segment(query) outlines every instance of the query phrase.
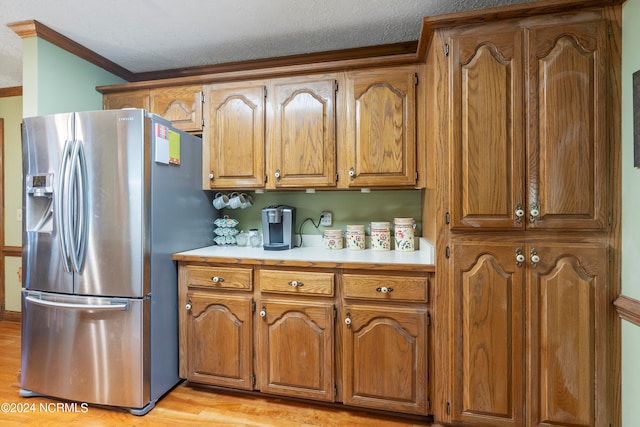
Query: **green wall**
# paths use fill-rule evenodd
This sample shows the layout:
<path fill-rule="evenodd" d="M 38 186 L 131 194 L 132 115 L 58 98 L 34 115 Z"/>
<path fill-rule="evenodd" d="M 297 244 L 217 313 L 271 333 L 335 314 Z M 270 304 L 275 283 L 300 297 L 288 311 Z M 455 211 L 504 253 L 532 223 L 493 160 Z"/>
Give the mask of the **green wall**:
<path fill-rule="evenodd" d="M 416 235 L 421 235 L 421 190 L 391 190 L 377 191 L 373 190 L 369 193 L 363 193 L 359 191 L 318 191 L 312 194 L 308 194 L 303 191 L 286 191 L 266 192 L 262 194 L 247 193 L 254 199 L 254 206 L 244 209 L 223 209 L 220 215 L 226 215 L 239 221 L 238 229 L 247 230 L 251 228 L 261 229 L 261 208 L 279 203 L 296 207 L 297 231 L 306 218 L 311 218 L 318 225 L 321 210 L 332 212 L 333 225 L 329 227 L 320 226 L 317 230 L 308 220 L 304 225 L 301 234 L 322 234 L 325 228 L 339 228 L 345 231 L 347 224 L 364 224 L 368 226 L 371 221 L 388 221 L 393 223 L 394 217 L 413 217 L 416 221 Z"/>
<path fill-rule="evenodd" d="M 87 61 L 80 58 L 40 38 L 35 37 L 23 39 L 23 93 L 24 101 L 23 112 L 25 117 L 75 111 L 102 110 L 102 94 L 95 90 L 95 86 L 124 83 L 124 80 Z"/>
<path fill-rule="evenodd" d="M 640 222 L 636 213 L 640 210 L 640 169 L 633 168 L 633 127 L 632 76 L 633 72 L 640 70 L 640 52 L 636 44 L 640 37 L 640 0 L 627 0 L 623 7 L 623 37 L 622 86 L 622 190 L 623 197 L 622 208 L 622 294 L 640 300 L 640 276 L 637 271 L 640 260 Z M 637 361 L 640 354 L 640 328 L 622 320 L 622 418 L 624 427 L 640 426 L 640 369 Z"/>

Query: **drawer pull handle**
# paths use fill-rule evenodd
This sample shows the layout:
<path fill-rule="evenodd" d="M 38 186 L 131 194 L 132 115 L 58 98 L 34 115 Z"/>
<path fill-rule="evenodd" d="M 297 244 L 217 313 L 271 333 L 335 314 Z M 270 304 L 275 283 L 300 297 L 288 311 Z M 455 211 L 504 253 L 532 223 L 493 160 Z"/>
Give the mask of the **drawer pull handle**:
<path fill-rule="evenodd" d="M 300 287 L 304 285 L 304 283 L 299 281 L 293 280 L 288 282 L 289 286 L 296 288 L 296 287 Z"/>
<path fill-rule="evenodd" d="M 215 283 L 220 283 L 224 282 L 224 277 L 214 276 L 210 279 Z"/>
<path fill-rule="evenodd" d="M 384 286 L 382 287 L 380 287 L 376 288 L 376 292 L 385 294 L 393 292 L 393 288 L 392 287 L 388 287 Z"/>

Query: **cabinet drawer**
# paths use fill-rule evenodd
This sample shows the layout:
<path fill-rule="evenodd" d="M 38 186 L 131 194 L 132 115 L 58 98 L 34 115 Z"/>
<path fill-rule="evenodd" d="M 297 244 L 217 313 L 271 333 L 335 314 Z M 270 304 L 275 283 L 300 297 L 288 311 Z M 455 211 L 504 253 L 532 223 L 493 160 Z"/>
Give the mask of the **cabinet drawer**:
<path fill-rule="evenodd" d="M 427 302 L 429 277 L 402 276 L 386 275 L 374 275 L 344 274 L 342 278 L 344 294 L 344 298 L 354 298 L 413 301 Z"/>
<path fill-rule="evenodd" d="M 298 294 L 328 296 L 333 296 L 334 290 L 334 273 L 330 272 L 287 271 L 273 270 L 261 270 L 259 274 L 260 290 L 264 292 L 270 292 L 292 294 Z"/>
<path fill-rule="evenodd" d="M 238 268 L 216 267 L 186 265 L 187 275 L 187 284 L 190 286 L 201 286 L 213 288 L 227 289 L 248 290 L 252 289 L 252 268 Z"/>

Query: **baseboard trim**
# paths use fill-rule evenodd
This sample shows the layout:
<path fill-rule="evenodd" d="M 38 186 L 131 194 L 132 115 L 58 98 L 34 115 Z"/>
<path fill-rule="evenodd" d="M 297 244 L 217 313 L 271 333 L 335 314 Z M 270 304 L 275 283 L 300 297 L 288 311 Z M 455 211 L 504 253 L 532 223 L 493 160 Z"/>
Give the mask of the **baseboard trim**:
<path fill-rule="evenodd" d="M 623 295 L 621 295 L 613 302 L 619 317 L 637 326 L 640 326 L 640 301 L 630 297 Z"/>
<path fill-rule="evenodd" d="M 2 317 L 2 320 L 7 321 L 20 323 L 21 321 L 21 312 L 11 311 L 7 311 L 5 310 Z"/>

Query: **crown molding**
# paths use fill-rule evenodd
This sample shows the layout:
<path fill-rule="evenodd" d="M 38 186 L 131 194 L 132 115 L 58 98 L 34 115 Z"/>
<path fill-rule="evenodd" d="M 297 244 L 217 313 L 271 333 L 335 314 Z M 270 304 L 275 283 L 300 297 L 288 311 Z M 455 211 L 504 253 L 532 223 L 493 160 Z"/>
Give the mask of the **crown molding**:
<path fill-rule="evenodd" d="M 14 87 L 0 88 L 0 98 L 18 96 L 22 96 L 23 92 L 22 91 L 22 86 L 18 86 Z"/>
<path fill-rule="evenodd" d="M 8 24 L 6 25 L 22 38 L 38 37 L 87 61 L 111 73 L 128 81 L 135 80 L 135 74 L 128 70 L 89 49 L 50 28 L 36 20 L 28 20 Z"/>

